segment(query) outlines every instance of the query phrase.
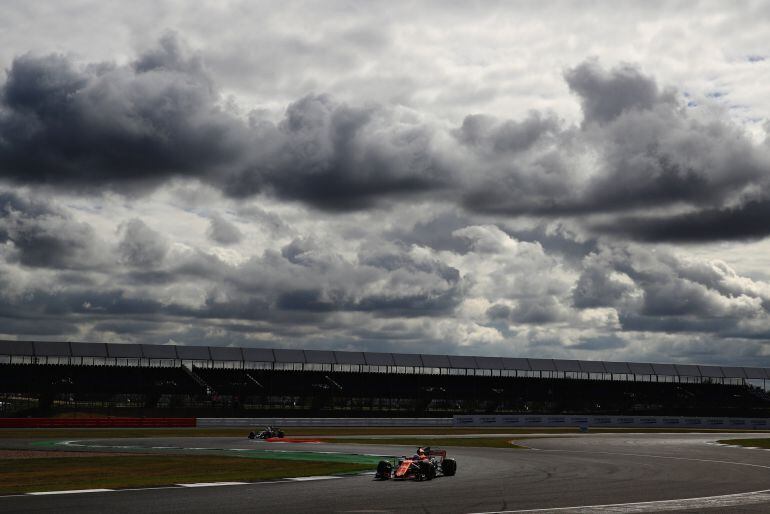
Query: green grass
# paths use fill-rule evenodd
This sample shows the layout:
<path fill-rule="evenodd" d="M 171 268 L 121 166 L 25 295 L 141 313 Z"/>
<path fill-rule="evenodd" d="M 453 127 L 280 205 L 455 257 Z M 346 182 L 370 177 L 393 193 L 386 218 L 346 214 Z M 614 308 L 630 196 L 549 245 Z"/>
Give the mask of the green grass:
<path fill-rule="evenodd" d="M 717 440 L 718 443 L 741 446 L 763 448 L 770 449 L 770 438 L 758 438 L 756 439 L 733 439 Z"/>
<path fill-rule="evenodd" d="M 143 454 L 184 455 L 197 455 L 221 456 L 269 460 L 285 460 L 331 462 L 363 464 L 374 466 L 380 460 L 378 456 L 366 454 L 317 452 L 311 451 L 289 450 L 270 448 L 240 449 L 236 450 L 225 448 L 186 448 L 182 447 L 162 448 L 157 448 L 135 445 L 131 446 L 117 445 L 113 446 L 105 445 L 97 445 L 91 446 L 87 444 L 80 446 L 80 450 L 74 450 L 70 447 L 61 446 L 62 441 L 35 441 L 30 444 L 34 451 L 56 451 L 75 456 L 80 451 L 114 452 Z"/>
<path fill-rule="evenodd" d="M 0 494 L 8 494 L 41 491 L 105 488 L 109 489 L 171 485 L 180 483 L 269 480 L 288 477 L 336 474 L 372 470 L 371 464 L 337 463 L 310 461 L 274 460 L 256 460 L 233 457 L 209 456 L 154 456 L 136 455 L 138 456 L 45 458 L 27 459 L 0 459 Z"/>
<path fill-rule="evenodd" d="M 525 447 L 510 443 L 510 438 L 494 438 L 492 437 L 480 438 L 396 438 L 378 437 L 378 438 L 344 439 L 324 439 L 322 442 L 348 444 L 379 444 L 396 445 L 416 448 L 422 446 L 429 446 L 438 448 L 447 447 L 474 447 L 497 448 L 516 448 L 521 449 Z"/>

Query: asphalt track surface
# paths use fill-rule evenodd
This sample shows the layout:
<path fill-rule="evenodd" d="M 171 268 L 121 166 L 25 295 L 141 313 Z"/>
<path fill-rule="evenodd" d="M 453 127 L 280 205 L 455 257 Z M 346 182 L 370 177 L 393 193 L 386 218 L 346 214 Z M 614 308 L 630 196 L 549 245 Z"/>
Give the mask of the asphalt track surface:
<path fill-rule="evenodd" d="M 457 475 L 426 482 L 406 481 L 375 481 L 371 475 L 302 482 L 266 482 L 243 485 L 191 488 L 162 488 L 68 495 L 0 497 L 0 512 L 147 513 L 273 512 L 280 513 L 334 512 L 359 513 L 398 512 L 461 513 L 538 511 L 547 512 L 770 512 L 770 451 L 729 447 L 708 444 L 716 439 L 742 437 L 734 434 L 588 434 L 573 436 L 552 436 L 523 440 L 530 450 L 450 447 L 447 451 L 459 462 Z M 100 440 L 92 444 L 252 449 L 271 444 L 228 438 Z M 388 454 L 412 453 L 412 447 L 340 444 L 280 444 L 280 449 L 290 450 Z"/>

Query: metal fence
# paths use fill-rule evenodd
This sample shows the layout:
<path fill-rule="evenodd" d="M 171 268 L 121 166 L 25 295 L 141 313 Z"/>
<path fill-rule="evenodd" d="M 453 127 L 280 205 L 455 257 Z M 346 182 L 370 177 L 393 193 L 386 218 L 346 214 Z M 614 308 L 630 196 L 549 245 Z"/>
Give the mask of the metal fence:
<path fill-rule="evenodd" d="M 304 427 L 333 427 L 337 426 L 352 427 L 415 426 L 435 426 L 450 427 L 454 424 L 452 418 L 197 418 L 197 427 L 249 427 L 274 426 L 287 427 L 291 426 Z"/>
<path fill-rule="evenodd" d="M 453 417 L 453 426 L 458 427 L 466 426 L 477 427 L 541 427 L 556 428 L 560 427 L 629 428 L 672 428 L 695 429 L 735 429 L 770 430 L 770 419 L 760 418 L 693 417 L 686 417 L 664 416 L 660 417 L 648 416 L 585 416 L 573 415 L 569 416 L 553 415 L 462 415 Z"/>

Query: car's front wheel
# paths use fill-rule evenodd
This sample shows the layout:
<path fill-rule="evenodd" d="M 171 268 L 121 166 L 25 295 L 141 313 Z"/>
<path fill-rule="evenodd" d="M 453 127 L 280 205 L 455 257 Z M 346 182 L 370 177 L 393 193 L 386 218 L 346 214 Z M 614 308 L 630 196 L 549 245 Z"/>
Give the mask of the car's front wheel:
<path fill-rule="evenodd" d="M 376 476 L 382 479 L 390 479 L 392 472 L 392 464 L 388 461 L 383 460 L 378 463 Z"/>
<path fill-rule="evenodd" d="M 432 480 L 435 476 L 435 470 L 432 465 L 428 462 L 419 462 L 419 480 Z"/>
<path fill-rule="evenodd" d="M 441 464 L 442 472 L 444 476 L 453 476 L 456 474 L 457 464 L 455 459 L 444 459 Z"/>

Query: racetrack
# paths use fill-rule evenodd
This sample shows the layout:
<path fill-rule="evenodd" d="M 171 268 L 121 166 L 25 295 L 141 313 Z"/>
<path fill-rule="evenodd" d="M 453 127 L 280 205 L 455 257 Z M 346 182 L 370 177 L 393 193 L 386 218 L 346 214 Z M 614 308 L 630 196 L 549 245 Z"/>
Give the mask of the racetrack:
<path fill-rule="evenodd" d="M 709 444 L 713 440 L 742 437 L 735 434 L 588 434 L 571 437 L 555 436 L 520 440 L 532 450 L 454 447 L 448 451 L 458 462 L 458 476 L 441 478 L 428 482 L 373 481 L 372 476 L 356 476 L 325 480 L 293 482 L 286 481 L 216 487 L 162 488 L 68 495 L 0 497 L 0 512 L 144 512 L 399 512 L 416 511 L 442 513 L 514 511 L 576 507 L 572 512 L 653 512 L 676 509 L 692 512 L 766 512 L 770 510 L 770 461 L 769 451 L 733 448 Z M 410 454 L 415 448 L 377 445 L 268 443 L 229 438 L 169 438 L 163 439 L 101 440 L 79 444 L 105 446 L 166 447 L 166 451 L 193 453 L 232 449 L 259 449 L 378 454 Z M 598 505 L 624 504 L 607 508 Z M 711 498 L 687 501 L 683 498 Z"/>

